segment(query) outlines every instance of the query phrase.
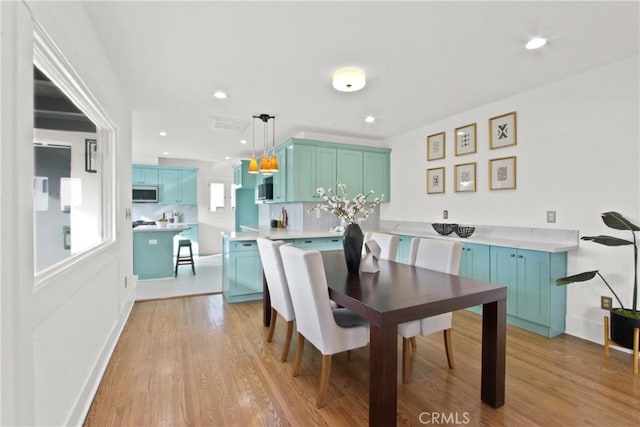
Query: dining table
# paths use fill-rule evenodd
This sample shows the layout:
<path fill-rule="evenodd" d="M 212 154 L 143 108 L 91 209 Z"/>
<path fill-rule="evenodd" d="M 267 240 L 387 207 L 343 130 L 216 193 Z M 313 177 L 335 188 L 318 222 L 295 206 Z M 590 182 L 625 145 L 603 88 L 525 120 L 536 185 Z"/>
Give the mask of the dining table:
<path fill-rule="evenodd" d="M 348 273 L 343 251 L 323 251 L 322 255 L 330 298 L 337 304 L 351 310 L 366 319 L 370 323 L 369 362 L 369 425 L 390 427 L 397 424 L 397 356 L 398 324 L 482 304 L 481 397 L 482 402 L 494 408 L 504 405 L 505 397 L 506 307 L 507 290 L 505 286 L 436 271 L 393 261 L 379 260 L 379 271 L 372 273 Z M 267 326 L 270 309 L 268 290 L 265 285 L 264 320 Z"/>

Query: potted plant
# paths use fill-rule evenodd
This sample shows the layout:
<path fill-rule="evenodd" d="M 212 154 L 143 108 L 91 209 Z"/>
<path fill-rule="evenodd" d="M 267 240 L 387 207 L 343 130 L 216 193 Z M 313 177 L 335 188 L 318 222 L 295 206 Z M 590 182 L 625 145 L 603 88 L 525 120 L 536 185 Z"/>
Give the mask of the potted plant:
<path fill-rule="evenodd" d="M 626 230 L 632 233 L 633 240 L 628 240 L 616 237 L 604 235 L 582 237 L 581 239 L 608 246 L 621 246 L 628 245 L 633 246 L 634 268 L 634 279 L 631 308 L 625 307 L 618 296 L 598 270 L 589 271 L 557 279 L 556 285 L 565 285 L 576 282 L 583 282 L 593 279 L 597 274 L 612 293 L 621 307 L 610 310 L 610 333 L 611 339 L 621 346 L 629 349 L 633 349 L 633 328 L 640 328 L 640 314 L 637 310 L 638 294 L 638 275 L 637 271 L 638 263 L 638 250 L 635 232 L 640 231 L 640 227 L 629 219 L 617 212 L 606 212 L 600 215 L 604 223 L 609 227 L 618 230 Z"/>
<path fill-rule="evenodd" d="M 368 194 L 357 194 L 353 199 L 349 199 L 346 189 L 346 184 L 338 182 L 337 186 L 341 193 L 338 197 L 330 187 L 327 191 L 321 187 L 316 190 L 317 195 L 324 200 L 324 203 L 319 203 L 307 212 L 310 213 L 317 211 L 326 211 L 331 213 L 342 220 L 345 224 L 345 230 L 343 236 L 343 245 L 347 267 L 349 273 L 358 273 L 360 265 L 364 235 L 359 225 L 360 222 L 365 220 L 380 204 L 385 196 L 375 197 L 371 203 L 367 199 L 375 193 L 372 189 Z"/>

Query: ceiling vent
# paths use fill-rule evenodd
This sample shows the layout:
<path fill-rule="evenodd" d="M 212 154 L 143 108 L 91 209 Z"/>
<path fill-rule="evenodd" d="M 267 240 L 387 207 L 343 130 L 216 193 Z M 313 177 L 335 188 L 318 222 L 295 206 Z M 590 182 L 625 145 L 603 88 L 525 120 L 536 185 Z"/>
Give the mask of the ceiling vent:
<path fill-rule="evenodd" d="M 208 123 L 210 128 L 216 130 L 228 131 L 243 132 L 248 128 L 250 122 L 237 119 L 222 117 L 217 117 L 213 116 L 208 118 Z"/>

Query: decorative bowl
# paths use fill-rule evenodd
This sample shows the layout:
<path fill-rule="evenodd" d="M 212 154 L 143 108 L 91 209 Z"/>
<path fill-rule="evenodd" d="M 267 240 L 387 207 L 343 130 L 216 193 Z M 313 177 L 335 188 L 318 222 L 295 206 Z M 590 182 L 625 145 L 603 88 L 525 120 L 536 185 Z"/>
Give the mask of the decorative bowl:
<path fill-rule="evenodd" d="M 168 224 L 168 221 L 156 221 L 156 225 L 160 228 L 166 228 Z"/>
<path fill-rule="evenodd" d="M 432 223 L 432 226 L 436 232 L 442 235 L 448 235 L 450 234 L 457 229 L 457 224 L 441 223 Z"/>
<path fill-rule="evenodd" d="M 458 226 L 455 231 L 455 232 L 459 237 L 464 238 L 470 237 L 474 232 L 475 231 L 475 227 L 469 226 Z"/>

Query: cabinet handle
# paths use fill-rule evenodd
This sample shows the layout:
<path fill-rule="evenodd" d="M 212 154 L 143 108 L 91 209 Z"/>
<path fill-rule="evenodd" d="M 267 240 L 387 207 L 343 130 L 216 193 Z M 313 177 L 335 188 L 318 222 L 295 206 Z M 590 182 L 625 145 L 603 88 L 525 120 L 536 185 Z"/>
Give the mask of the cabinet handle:
<path fill-rule="evenodd" d="M 313 241 L 311 240 L 305 240 L 304 244 L 305 243 L 313 243 Z"/>
<path fill-rule="evenodd" d="M 523 258 L 523 255 L 519 255 L 518 258 Z"/>
<path fill-rule="evenodd" d="M 250 243 L 243 243 L 242 245 L 246 247 L 252 246 L 252 244 Z"/>
<path fill-rule="evenodd" d="M 339 242 L 339 239 L 333 239 L 330 241 L 335 242 Z"/>
<path fill-rule="evenodd" d="M 517 255 L 514 254 L 510 254 L 510 257 L 514 257 Z"/>

